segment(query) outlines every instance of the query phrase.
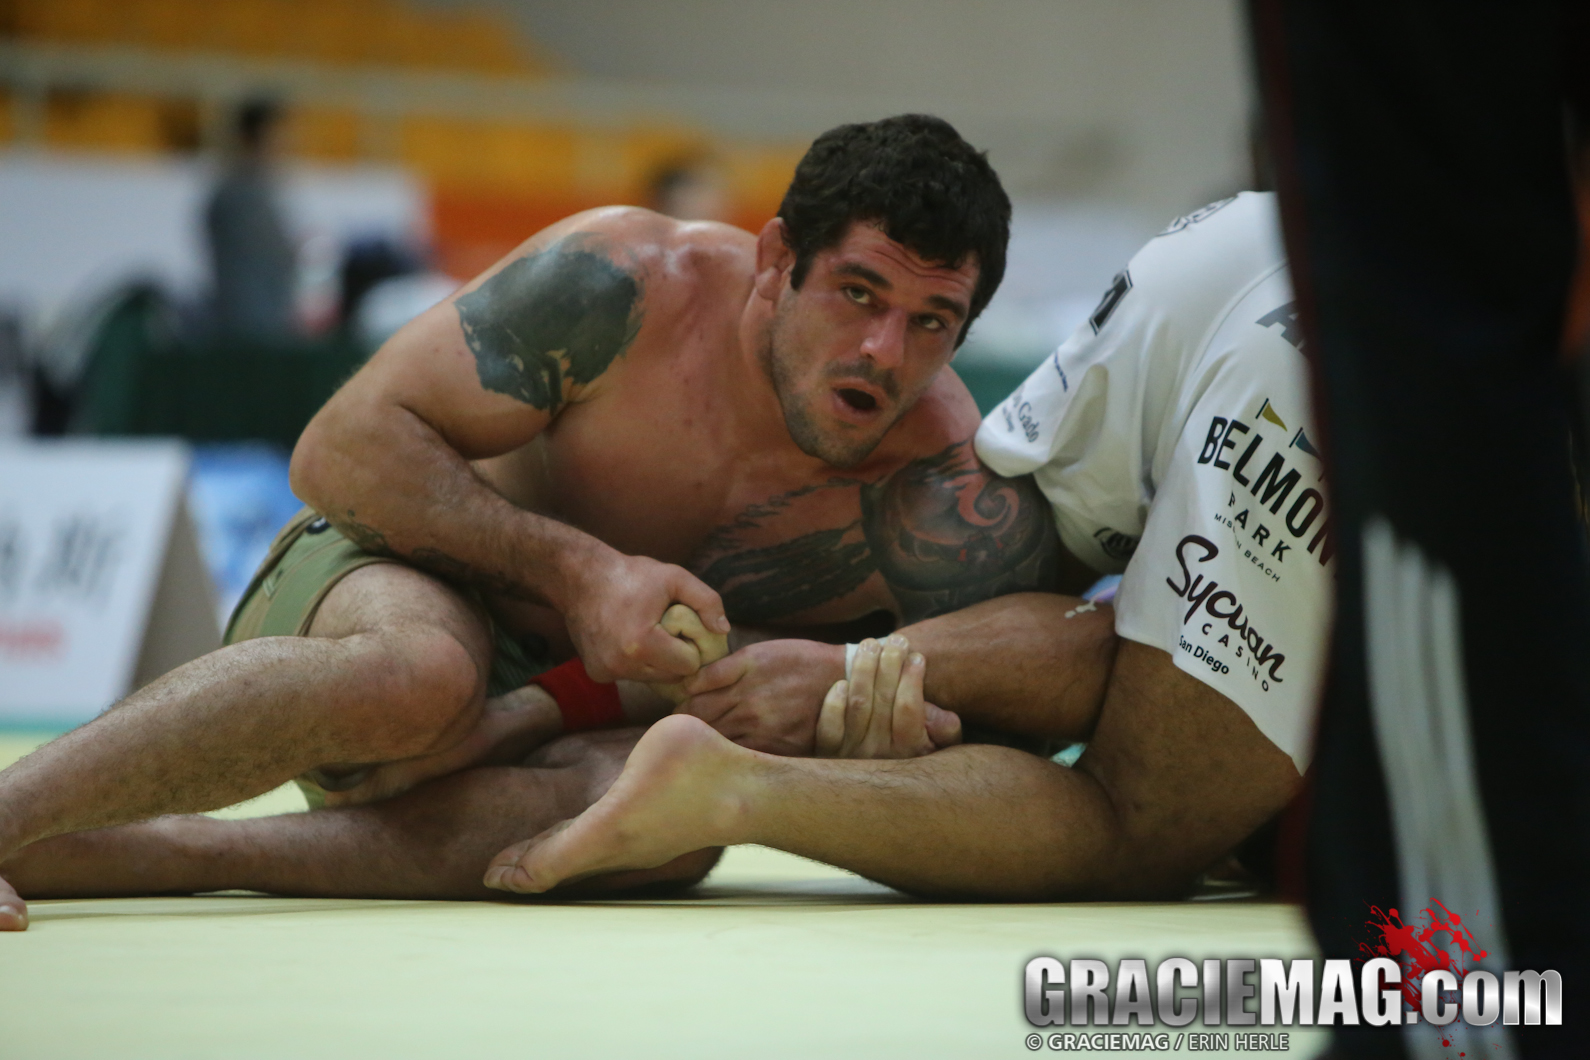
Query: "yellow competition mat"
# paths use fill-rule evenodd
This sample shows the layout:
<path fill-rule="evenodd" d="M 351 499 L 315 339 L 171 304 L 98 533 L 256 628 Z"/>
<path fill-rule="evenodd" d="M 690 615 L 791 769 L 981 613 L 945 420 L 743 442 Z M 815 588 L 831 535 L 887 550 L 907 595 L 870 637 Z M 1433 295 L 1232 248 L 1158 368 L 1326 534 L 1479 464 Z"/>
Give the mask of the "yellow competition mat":
<path fill-rule="evenodd" d="M 1023 966 L 1032 956 L 1118 958 L 1308 956 L 1314 951 L 1299 909 L 1282 904 L 1236 901 L 1151 904 L 988 905 L 920 903 L 851 874 L 765 848 L 732 848 L 706 883 L 683 899 L 539 904 L 293 899 L 235 894 L 180 898 L 31 902 L 32 929 L 0 937 L 0 1060 L 246 1058 L 344 1060 L 453 1057 L 475 1054 L 543 1058 L 956 1058 L 960 1060 L 1073 1054 L 1029 1050 L 1021 996 Z M 289 787 L 223 813 L 256 814 L 301 810 L 302 799 Z M 1284 1056 L 1303 1060 L 1324 1048 L 1324 1034 L 1294 1026 Z M 0 766 L 27 752 L 42 736 L 0 732 Z"/>

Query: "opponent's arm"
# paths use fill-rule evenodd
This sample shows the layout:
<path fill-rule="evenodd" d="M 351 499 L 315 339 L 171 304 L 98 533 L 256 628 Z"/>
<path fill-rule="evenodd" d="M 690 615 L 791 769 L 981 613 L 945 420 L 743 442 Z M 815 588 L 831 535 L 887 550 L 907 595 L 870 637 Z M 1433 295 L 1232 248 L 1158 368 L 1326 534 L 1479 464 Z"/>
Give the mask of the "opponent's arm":
<path fill-rule="evenodd" d="M 1054 530 L 1050 505 L 1029 477 L 1005 479 L 978 462 L 969 439 L 911 463 L 878 484 L 862 487 L 863 526 L 869 568 L 882 574 L 908 624 L 899 631 L 929 660 L 927 698 L 972 723 L 1024 735 L 1084 738 L 1093 726 L 1116 645 L 1111 610 L 1079 610 L 1082 600 L 1058 592 L 1078 592 L 1098 576 L 1065 551 Z M 695 695 L 687 709 L 746 747 L 786 754 L 810 753 L 818 707 L 833 682 L 844 676 L 842 648 L 800 640 L 777 640 L 743 649 L 685 682 Z"/>
<path fill-rule="evenodd" d="M 1050 504 L 1030 477 L 1004 478 L 978 461 L 969 439 L 910 465 L 862 493 L 867 541 L 907 623 L 898 632 L 929 661 L 925 698 L 961 715 L 965 722 L 1023 735 L 1082 738 L 1090 731 L 1102 700 L 1116 645 L 1110 608 L 1081 610 L 1077 594 L 1098 576 L 1066 551 L 1055 530 Z"/>
<path fill-rule="evenodd" d="M 725 751 L 681 719 L 642 738 L 617 785 L 587 814 L 502 851 L 487 870 L 488 887 L 534 894 L 595 871 L 660 864 L 679 853 L 719 845 L 759 843 L 839 866 L 914 895 L 979 900 L 1164 900 L 1186 894 L 1201 872 L 1284 808 L 1302 784 L 1293 762 L 1236 703 L 1184 672 L 1165 651 L 1127 640 L 1120 647 L 1094 738 L 1074 769 L 997 745 L 964 745 L 904 762 L 777 762 L 735 749 Z M 853 749 L 901 749 L 894 725 L 905 713 L 904 731 L 921 726 L 923 704 L 914 681 L 901 680 L 892 698 L 877 694 L 852 729 L 847 705 L 844 729 Z M 693 754 L 708 767 L 706 782 L 676 783 L 674 778 L 702 774 L 656 767 Z"/>
<path fill-rule="evenodd" d="M 593 399 L 613 377 L 660 296 L 648 288 L 647 252 L 664 237 L 649 214 L 606 210 L 569 219 L 536 237 L 453 298 L 431 309 L 401 330 L 316 414 L 294 451 L 293 490 L 361 546 L 500 593 L 550 604 L 561 612 L 593 676 L 657 680 L 689 674 L 695 666 L 676 640 L 655 627 L 670 603 L 685 602 L 716 628 L 728 629 L 717 595 L 683 569 L 620 553 L 574 528 L 514 506 L 481 481 L 468 462 L 511 451 L 535 438 L 567 404 Z"/>
<path fill-rule="evenodd" d="M 1127 640 L 1119 648 L 1093 740 L 1073 770 L 1023 756 L 996 762 L 1006 749 L 968 747 L 938 759 L 945 767 L 923 785 L 924 802 L 913 806 L 903 787 L 891 787 L 889 810 L 895 820 L 921 824 L 924 834 L 903 838 L 911 853 L 881 858 L 865 850 L 849 862 L 840 851 L 798 849 L 909 891 L 943 896 L 1000 893 L 1015 899 L 1164 899 L 1184 895 L 1204 870 L 1283 809 L 1302 784 L 1295 765 L 1234 702 L 1179 668 L 1166 652 Z M 924 714 L 919 664 L 905 666 L 896 687 L 883 683 L 863 714 L 825 708 L 824 722 L 832 754 L 893 758 L 922 752 Z M 866 836 L 870 821 L 863 810 L 823 836 L 840 840 Z M 1003 784 L 960 789 L 954 776 L 976 776 L 1005 769 Z M 975 849 L 1001 851 L 992 863 L 953 857 L 971 839 Z M 1024 796 L 1012 802 L 1012 787 Z"/>

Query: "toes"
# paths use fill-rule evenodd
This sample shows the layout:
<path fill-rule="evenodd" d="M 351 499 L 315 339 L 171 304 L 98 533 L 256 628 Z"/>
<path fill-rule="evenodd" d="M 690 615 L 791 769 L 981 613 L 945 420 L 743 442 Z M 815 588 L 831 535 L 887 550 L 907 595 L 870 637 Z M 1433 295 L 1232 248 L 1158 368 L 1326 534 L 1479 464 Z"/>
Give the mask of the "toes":
<path fill-rule="evenodd" d="M 561 881 L 545 871 L 533 872 L 530 867 L 534 851 L 547 841 L 570 827 L 574 819 L 563 821 L 534 837 L 506 848 L 492 859 L 483 878 L 484 885 L 489 888 L 522 894 L 534 894 L 546 892 Z"/>
<path fill-rule="evenodd" d="M 25 904 L 19 899 L 8 896 L 0 900 L 0 931 L 25 931 L 29 923 Z"/>
<path fill-rule="evenodd" d="M 521 863 L 535 843 L 534 838 L 512 845 L 495 856 L 486 871 L 483 882 L 489 888 L 517 893 L 533 893 L 532 881 Z"/>
<path fill-rule="evenodd" d="M 551 888 L 547 885 L 539 884 L 518 861 L 504 866 L 493 865 L 487 872 L 483 883 L 489 888 L 516 894 L 539 894 Z"/>

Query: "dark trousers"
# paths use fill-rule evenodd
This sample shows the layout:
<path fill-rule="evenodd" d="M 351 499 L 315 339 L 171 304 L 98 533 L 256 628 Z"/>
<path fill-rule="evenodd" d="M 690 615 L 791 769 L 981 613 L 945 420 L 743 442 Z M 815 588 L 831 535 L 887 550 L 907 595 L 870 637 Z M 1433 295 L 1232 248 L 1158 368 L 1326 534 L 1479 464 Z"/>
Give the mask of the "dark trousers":
<path fill-rule="evenodd" d="M 1523 0 L 1489 4 L 1406 0 L 1251 0 L 1254 39 L 1290 258 L 1312 366 L 1336 521 L 1337 617 L 1310 785 L 1305 874 L 1310 920 L 1326 958 L 1363 958 L 1374 906 L 1412 922 L 1435 901 L 1447 903 L 1491 955 L 1484 967 L 1560 971 L 1566 1000 L 1562 1028 L 1473 1028 L 1468 1056 L 1583 1056 L 1590 1013 L 1590 919 L 1579 913 L 1590 894 L 1590 555 L 1577 507 L 1569 441 L 1570 400 L 1560 349 L 1566 298 L 1575 263 L 1576 229 L 1566 162 L 1564 108 L 1590 55 L 1581 15 L 1568 4 Z M 1431 1055 L 1415 1036 L 1441 1037 L 1434 1027 L 1339 1031 L 1335 1050 L 1349 1056 Z"/>

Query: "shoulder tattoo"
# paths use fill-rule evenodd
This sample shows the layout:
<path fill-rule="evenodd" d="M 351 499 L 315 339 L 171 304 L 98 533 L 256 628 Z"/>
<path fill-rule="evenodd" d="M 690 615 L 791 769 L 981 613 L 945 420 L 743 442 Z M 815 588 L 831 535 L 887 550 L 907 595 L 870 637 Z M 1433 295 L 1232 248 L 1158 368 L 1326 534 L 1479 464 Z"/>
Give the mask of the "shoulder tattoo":
<path fill-rule="evenodd" d="M 1059 542 L 1049 504 L 1029 476 L 1007 480 L 978 462 L 970 439 L 912 462 L 879 483 L 861 488 L 863 527 L 871 556 L 891 589 L 907 622 L 947 613 L 987 599 L 1015 592 L 1053 590 L 1059 563 Z"/>
<path fill-rule="evenodd" d="M 630 346 L 642 324 L 643 283 L 635 269 L 617 263 L 589 236 L 577 234 L 513 261 L 473 291 L 455 300 L 466 342 L 473 353 L 482 387 L 545 411 L 555 410 L 565 400 L 565 381 L 578 386 L 597 379 Z"/>

